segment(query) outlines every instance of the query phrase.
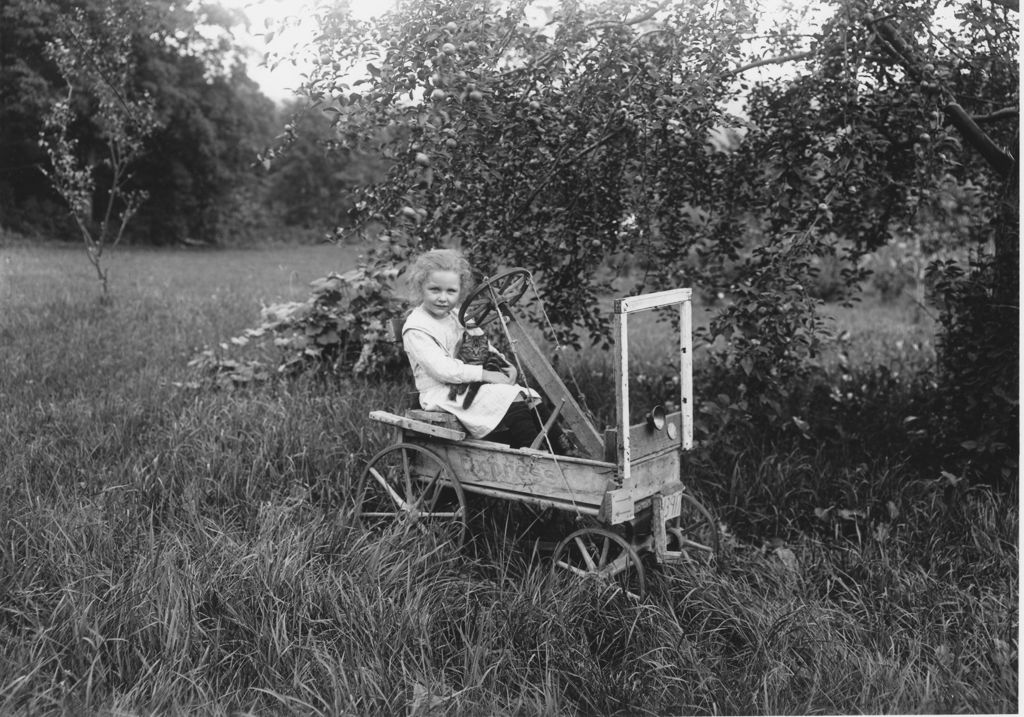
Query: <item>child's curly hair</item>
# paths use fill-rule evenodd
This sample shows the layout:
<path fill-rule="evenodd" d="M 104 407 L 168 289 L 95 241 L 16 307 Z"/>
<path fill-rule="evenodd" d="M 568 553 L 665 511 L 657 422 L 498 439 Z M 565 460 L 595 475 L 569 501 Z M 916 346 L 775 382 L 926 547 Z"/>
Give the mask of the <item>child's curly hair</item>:
<path fill-rule="evenodd" d="M 407 274 L 407 281 L 410 288 L 417 294 L 421 292 L 423 286 L 430 274 L 436 271 L 450 271 L 458 274 L 460 281 L 460 301 L 469 292 L 473 285 L 472 270 L 469 263 L 458 251 L 451 249 L 433 249 L 420 254 L 413 262 Z"/>

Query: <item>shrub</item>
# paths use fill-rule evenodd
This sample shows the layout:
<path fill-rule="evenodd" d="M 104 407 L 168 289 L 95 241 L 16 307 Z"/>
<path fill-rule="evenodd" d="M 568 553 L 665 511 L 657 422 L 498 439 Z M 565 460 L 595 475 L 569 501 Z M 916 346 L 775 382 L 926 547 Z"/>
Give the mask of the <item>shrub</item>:
<path fill-rule="evenodd" d="M 270 363 L 266 358 L 234 357 L 240 349 L 256 350 L 264 356 L 272 352 L 277 374 L 293 377 L 303 373 L 318 376 L 365 375 L 394 370 L 405 363 L 396 342 L 390 340 L 390 320 L 403 314 L 408 308 L 407 302 L 394 295 L 391 284 L 397 272 L 360 267 L 341 274 L 334 273 L 313 282 L 311 296 L 304 301 L 270 305 L 261 310 L 261 324 L 219 346 L 220 350 L 206 349 L 190 362 L 203 376 L 226 388 L 265 380 L 271 376 Z M 271 337 L 275 352 L 268 351 Z"/>
<path fill-rule="evenodd" d="M 995 257 L 983 256 L 972 261 L 967 272 L 955 261 L 938 261 L 930 266 L 928 272 L 942 301 L 939 339 L 939 395 L 942 399 L 937 409 L 938 427 L 957 460 L 961 473 L 994 485 L 1010 487 L 1017 476 L 1019 447 L 1019 307 L 1005 304 L 994 293 Z"/>
<path fill-rule="evenodd" d="M 697 332 L 710 347 L 707 384 L 716 388 L 710 394 L 717 398 L 700 406 L 700 413 L 719 427 L 737 418 L 757 430 L 773 430 L 800 420 L 794 413 L 791 398 L 795 389 L 807 384 L 815 368 L 814 358 L 819 354 L 828 333 L 816 307 L 822 302 L 811 294 L 809 287 L 818 273 L 812 262 L 827 251 L 816 236 L 807 232 L 784 237 L 756 248 L 740 268 L 729 292 L 735 301 L 712 317 L 707 333 Z"/>

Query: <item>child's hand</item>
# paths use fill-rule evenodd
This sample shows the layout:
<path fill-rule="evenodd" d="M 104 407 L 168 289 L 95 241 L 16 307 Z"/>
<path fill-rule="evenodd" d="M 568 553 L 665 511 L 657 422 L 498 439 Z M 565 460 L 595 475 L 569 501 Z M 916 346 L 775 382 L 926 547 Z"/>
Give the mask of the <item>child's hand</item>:
<path fill-rule="evenodd" d="M 511 385 L 516 382 L 509 376 L 499 371 L 495 371 L 485 370 L 483 373 L 483 379 L 485 383 L 504 384 Z"/>
<path fill-rule="evenodd" d="M 513 366 L 509 364 L 504 367 L 501 372 L 508 376 L 512 384 L 516 383 L 517 378 L 518 374 L 517 369 Z"/>

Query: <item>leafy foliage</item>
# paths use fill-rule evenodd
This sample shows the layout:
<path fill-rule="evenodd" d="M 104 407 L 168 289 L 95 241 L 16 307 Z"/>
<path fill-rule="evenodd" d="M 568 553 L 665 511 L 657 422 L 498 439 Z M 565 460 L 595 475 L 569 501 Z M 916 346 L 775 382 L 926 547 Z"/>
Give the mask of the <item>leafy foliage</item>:
<path fill-rule="evenodd" d="M 935 427 L 943 439 L 938 444 L 946 447 L 960 474 L 984 480 L 1000 487 L 1012 487 L 1019 470 L 1019 311 L 1017 306 L 1003 304 L 993 289 L 995 268 L 991 257 L 980 257 L 967 273 L 953 262 L 938 263 L 929 268 L 943 302 L 941 343 L 940 384 L 941 407 L 937 413 L 948 420 Z"/>
<path fill-rule="evenodd" d="M 595 298 L 601 286 L 591 280 L 610 251 L 634 251 L 638 244 L 663 243 L 691 231 L 693 222 L 679 217 L 701 214 L 691 191 L 710 192 L 705 180 L 715 159 L 707 151 L 707 133 L 723 116 L 716 103 L 726 95 L 723 83 L 705 67 L 721 67 L 739 51 L 737 29 L 751 18 L 738 2 L 723 10 L 675 5 L 663 25 L 644 19 L 566 3 L 547 26 L 524 24 L 526 6 L 520 5 L 503 12 L 483 2 L 411 3 L 372 27 L 337 14 L 323 18 L 322 64 L 313 71 L 306 92 L 337 120 L 337 144 L 351 152 L 377 151 L 390 165 L 386 180 L 365 188 L 357 219 L 366 227 L 382 226 L 398 249 L 384 260 L 403 262 L 410 251 L 439 244 L 463 243 L 481 273 L 491 273 L 498 265 L 523 265 L 540 269 L 540 286 L 553 321 L 568 330 L 580 323 L 597 337 L 607 331 L 607 319 L 597 311 Z M 349 88 L 346 74 L 367 74 Z M 710 43 L 721 49 L 710 58 L 704 49 Z M 690 208 L 677 206 L 678 197 L 689 197 Z"/>
<path fill-rule="evenodd" d="M 927 254 L 974 249 L 993 239 L 993 223 L 1016 227 L 1015 218 L 1000 212 L 1005 152 L 985 145 L 1014 146 L 1015 116 L 992 109 L 1015 104 L 1017 29 L 1005 7 L 968 3 L 948 18 L 931 3 L 834 2 L 810 45 L 785 22 L 767 26 L 743 3 L 646 3 L 633 7 L 565 1 L 543 7 L 529 2 L 500 7 L 482 0 L 442 0 L 401 6 L 369 26 L 339 10 L 319 16 L 318 63 L 302 90 L 314 105 L 336 120 L 335 149 L 378 155 L 387 165 L 386 177 L 362 188 L 352 226 L 382 239 L 376 261 L 399 270 L 419 248 L 461 244 L 483 274 L 511 264 L 534 269 L 549 315 L 564 340 L 584 331 L 600 342 L 609 330 L 597 298 L 611 290 L 648 290 L 688 284 L 723 301 L 704 338 L 714 351 L 725 392 L 712 403 L 734 418 L 809 433 L 796 407 L 828 336 L 817 314 L 815 273 L 826 259 L 834 268 L 831 298 L 846 298 L 868 275 L 860 260 L 867 253 L 926 231 L 930 244 L 910 242 Z M 757 79 L 748 71 L 777 59 L 791 68 L 781 77 Z M 615 276 L 611 256 L 641 269 L 627 278 Z M 974 131 L 962 117 L 989 115 L 986 132 Z M 996 241 L 996 253 L 1006 258 L 1010 243 Z"/>
<path fill-rule="evenodd" d="M 753 422 L 759 428 L 784 429 L 792 421 L 806 433 L 806 423 L 799 416 L 799 387 L 805 385 L 817 368 L 813 360 L 820 351 L 822 339 L 827 333 L 824 322 L 815 309 L 822 302 L 811 295 L 812 283 L 817 270 L 806 256 L 825 250 L 805 234 L 790 237 L 787 242 L 756 247 L 749 258 L 738 268 L 735 282 L 729 288 L 734 302 L 721 310 L 712 320 L 706 334 L 708 338 L 711 360 L 706 381 L 713 385 L 720 384 L 723 388 L 714 401 L 705 403 L 702 412 L 718 419 L 718 428 L 730 421 Z M 722 417 L 723 411 L 734 415 Z"/>
<path fill-rule="evenodd" d="M 349 225 L 355 202 L 352 193 L 353 187 L 375 183 L 382 179 L 388 164 L 377 155 L 354 152 L 341 146 L 335 141 L 330 119 L 322 113 L 302 111 L 303 103 L 293 102 L 284 111 L 292 110 L 293 118 L 284 128 L 286 135 L 292 138 L 287 152 L 277 156 L 266 172 L 267 197 L 280 211 L 284 224 L 318 229 L 322 234 L 331 234 L 337 228 Z"/>
<path fill-rule="evenodd" d="M 394 296 L 391 289 L 392 273 L 361 267 L 341 274 L 333 274 L 313 282 L 311 296 L 304 301 L 272 305 L 262 308 L 260 325 L 220 345 L 221 353 L 208 348 L 190 362 L 190 366 L 222 387 L 230 388 L 268 379 L 271 369 L 284 376 L 312 373 L 322 376 L 368 375 L 397 370 L 406 359 L 391 335 L 390 320 L 407 309 L 406 302 Z M 262 354 L 274 354 L 274 360 L 256 358 L 233 358 L 235 347 L 253 347 L 263 348 Z"/>

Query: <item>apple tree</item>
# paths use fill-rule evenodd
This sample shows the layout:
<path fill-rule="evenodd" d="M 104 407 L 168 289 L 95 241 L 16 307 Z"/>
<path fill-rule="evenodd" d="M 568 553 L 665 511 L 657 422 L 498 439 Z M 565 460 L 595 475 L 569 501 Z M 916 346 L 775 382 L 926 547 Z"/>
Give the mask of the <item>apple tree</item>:
<path fill-rule="evenodd" d="M 551 319 L 562 327 L 583 326 L 598 337 L 608 329 L 595 299 L 604 286 L 597 273 L 610 255 L 647 257 L 670 240 L 696 248 L 698 240 L 725 233 L 706 208 L 714 202 L 716 167 L 723 161 L 708 150 L 710 130 L 730 121 L 720 106 L 731 91 L 725 70 L 740 61 L 742 33 L 752 30 L 754 18 L 741 1 L 712 6 L 684 3 L 589 6 L 573 3 L 550 5 L 519 3 L 507 8 L 476 0 L 405 4 L 371 25 L 338 13 L 322 15 L 317 64 L 303 90 L 337 121 L 337 136 L 329 151 L 351 154 L 376 151 L 390 163 L 386 180 L 364 188 L 357 210 L 363 225 L 384 228 L 386 260 L 400 262 L 423 247 L 460 243 L 483 274 L 508 263 L 536 268 Z"/>
<path fill-rule="evenodd" d="M 97 17 L 91 17 L 80 7 L 60 19 L 60 28 L 47 49 L 67 85 L 67 95 L 52 104 L 39 140 L 49 156 L 50 168 L 43 170 L 67 205 L 85 243 L 88 258 L 100 282 L 104 299 L 108 297 L 108 269 L 103 258 L 105 250 L 119 243 L 130 220 L 146 197 L 145 192 L 132 186 L 132 169 L 143 152 L 145 140 L 157 127 L 153 104 L 148 96 L 132 92 L 131 83 L 134 66 L 131 50 L 131 31 L 138 18 L 131 7 L 111 4 Z M 92 120 L 105 144 L 105 152 L 94 155 L 81 151 L 74 131 L 78 116 L 74 108 L 79 101 L 91 103 Z M 108 175 L 101 208 L 95 208 L 99 174 Z"/>
<path fill-rule="evenodd" d="M 821 342 L 824 330 L 811 291 L 814 256 L 828 251 L 815 228 L 780 225 L 752 252 L 748 230 L 760 220 L 733 199 L 734 174 L 752 171 L 730 156 L 744 122 L 728 110 L 742 88 L 736 81 L 747 64 L 759 17 L 740 0 L 715 4 L 668 2 L 635 4 L 519 3 L 508 7 L 477 0 L 450 0 L 404 5 L 372 24 L 357 22 L 341 11 L 322 14 L 313 70 L 304 89 L 314 104 L 337 119 L 337 137 L 328 149 L 350 155 L 376 151 L 390 163 L 386 180 L 364 187 L 357 208 L 362 225 L 381 232 L 379 262 L 401 265 L 412 253 L 437 244 L 462 245 L 483 275 L 505 264 L 533 268 L 548 314 L 562 340 L 576 341 L 580 329 L 598 341 L 608 339 L 608 319 L 597 299 L 625 274 L 629 282 L 616 290 L 641 291 L 684 285 L 758 298 L 750 313 L 724 313 L 712 330 L 727 339 L 724 370 L 743 369 L 757 404 L 750 410 L 787 421 L 783 398 Z M 744 395 L 734 403 L 746 412 Z"/>
<path fill-rule="evenodd" d="M 534 269 L 550 316 L 566 337 L 581 328 L 600 340 L 609 328 L 596 300 L 617 277 L 616 266 L 629 264 L 638 290 L 688 285 L 732 299 L 716 313 L 706 338 L 725 347 L 714 359 L 730 378 L 729 409 L 784 425 L 793 417 L 793 388 L 804 384 L 825 335 L 813 286 L 820 259 L 834 256 L 849 288 L 864 278 L 857 260 L 866 253 L 951 214 L 969 217 L 947 241 L 993 255 L 969 275 L 993 306 L 1015 307 L 1016 159 L 1007 148 L 1016 146 L 1017 36 L 1012 2 L 908 3 L 844 0 L 818 3 L 824 21 L 809 37 L 742 0 L 703 4 L 671 0 L 631 4 L 571 1 L 500 4 L 477 0 L 404 3 L 370 25 L 338 9 L 322 11 L 305 93 L 314 106 L 336 119 L 336 134 L 326 149 L 343 157 L 376 154 L 387 163 L 386 176 L 360 190 L 353 222 L 380 237 L 377 260 L 399 268 L 415 251 L 435 245 L 461 245 L 484 275 L 505 264 Z M 961 325 L 955 297 L 969 290 L 946 268 L 947 326 Z M 769 65 L 786 71 L 760 80 L 756 70 Z M 946 356 L 956 355 L 960 342 L 949 334 Z M 972 351 L 971 365 L 987 373 Z M 971 331 L 994 337 L 993 327 Z"/>
<path fill-rule="evenodd" d="M 932 400 L 930 433 L 946 455 L 946 465 L 1003 484 L 1016 474 L 1017 440 L 1019 239 L 1018 189 L 1019 97 L 1017 6 L 1015 2 L 884 3 L 842 0 L 823 26 L 799 71 L 790 81 L 761 83 L 752 89 L 748 106 L 753 128 L 736 155 L 776 180 L 762 183 L 748 174 L 736 176 L 733 186 L 741 202 L 772 223 L 807 226 L 823 218 L 852 257 L 909 236 L 936 258 L 928 272 L 940 315 L 938 390 Z"/>

